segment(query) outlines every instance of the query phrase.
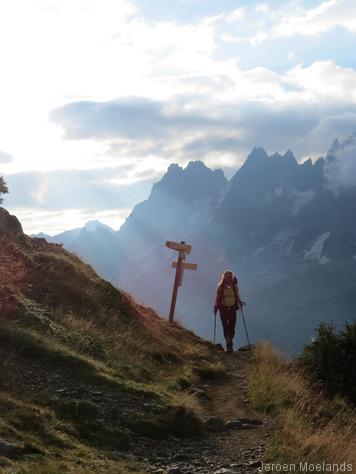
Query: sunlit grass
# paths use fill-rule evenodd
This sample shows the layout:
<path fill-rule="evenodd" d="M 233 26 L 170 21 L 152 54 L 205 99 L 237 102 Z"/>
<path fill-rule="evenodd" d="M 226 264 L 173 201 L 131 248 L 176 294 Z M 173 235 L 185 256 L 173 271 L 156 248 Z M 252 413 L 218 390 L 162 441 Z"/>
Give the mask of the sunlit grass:
<path fill-rule="evenodd" d="M 286 359 L 268 343 L 263 343 L 257 347 L 254 364 L 254 368 L 250 375 L 249 382 L 249 392 L 251 401 L 256 408 L 265 412 L 273 414 L 276 420 L 275 430 L 269 446 L 268 457 L 270 461 L 285 463 L 298 463 L 303 460 L 313 463 L 327 462 L 340 464 L 345 461 L 356 466 L 356 413 L 346 402 L 339 398 L 328 400 L 322 395 L 318 389 L 313 388 L 296 366 Z"/>

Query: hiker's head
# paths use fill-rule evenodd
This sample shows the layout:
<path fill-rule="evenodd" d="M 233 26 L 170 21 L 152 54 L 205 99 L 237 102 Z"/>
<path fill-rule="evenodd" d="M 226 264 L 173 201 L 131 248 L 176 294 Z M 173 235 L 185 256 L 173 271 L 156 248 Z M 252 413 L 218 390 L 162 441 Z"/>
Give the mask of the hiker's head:
<path fill-rule="evenodd" d="M 223 272 L 222 277 L 222 281 L 226 282 L 227 283 L 231 283 L 233 279 L 234 276 L 232 271 L 228 270 L 227 270 Z"/>

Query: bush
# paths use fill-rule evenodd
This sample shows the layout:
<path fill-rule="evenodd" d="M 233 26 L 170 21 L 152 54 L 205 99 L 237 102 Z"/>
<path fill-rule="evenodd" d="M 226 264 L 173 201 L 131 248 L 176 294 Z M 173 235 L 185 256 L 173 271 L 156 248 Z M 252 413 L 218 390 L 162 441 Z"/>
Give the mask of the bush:
<path fill-rule="evenodd" d="M 330 325 L 322 323 L 317 330 L 317 335 L 314 341 L 305 347 L 300 358 L 301 364 L 313 378 L 321 383 L 329 396 L 340 395 L 346 398 L 356 406 L 356 323 L 350 324 L 346 323 L 345 327 L 342 331 L 338 332 Z"/>
<path fill-rule="evenodd" d="M 2 204 L 3 200 L 1 196 L 3 194 L 8 193 L 8 189 L 4 180 L 3 177 L 0 176 L 0 204 Z"/>

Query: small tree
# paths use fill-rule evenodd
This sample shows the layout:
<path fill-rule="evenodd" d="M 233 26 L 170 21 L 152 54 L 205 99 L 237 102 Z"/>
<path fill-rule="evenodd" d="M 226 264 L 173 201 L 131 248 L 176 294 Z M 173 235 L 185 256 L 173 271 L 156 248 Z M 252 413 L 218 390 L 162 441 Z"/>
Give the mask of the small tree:
<path fill-rule="evenodd" d="M 0 203 L 1 205 L 3 201 L 2 194 L 8 193 L 8 189 L 4 180 L 3 177 L 0 176 Z"/>

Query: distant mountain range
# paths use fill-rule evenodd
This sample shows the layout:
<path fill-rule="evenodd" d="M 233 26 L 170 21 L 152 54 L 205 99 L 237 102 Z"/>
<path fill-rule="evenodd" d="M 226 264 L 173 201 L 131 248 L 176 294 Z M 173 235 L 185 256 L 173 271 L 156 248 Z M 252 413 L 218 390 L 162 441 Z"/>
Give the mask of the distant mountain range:
<path fill-rule="evenodd" d="M 263 148 L 255 148 L 229 182 L 221 170 L 211 170 L 200 161 L 191 161 L 185 169 L 175 164 L 171 165 L 160 181 L 154 185 L 148 199 L 135 207 L 118 232 L 96 221 L 88 223 L 84 228 L 70 231 L 51 237 L 40 235 L 50 241 L 61 243 L 93 265 L 101 275 L 135 295 L 139 300 L 156 308 L 165 315 L 168 311 L 173 279 L 170 263 L 177 255 L 163 246 L 166 240 L 186 241 L 194 246 L 189 260 L 198 264 L 198 272 L 185 272 L 183 286 L 180 290 L 177 308 L 178 318 L 204 336 L 210 338 L 212 330 L 212 308 L 217 282 L 223 269 L 230 268 L 237 273 L 243 298 L 247 300 L 246 316 L 253 338 L 269 338 L 281 347 L 293 352 L 299 350 L 312 337 L 314 328 L 321 321 L 332 322 L 337 325 L 356 316 L 356 166 L 349 165 L 356 162 L 356 133 L 343 143 L 335 140 L 325 157 L 313 163 L 309 159 L 299 165 L 290 149 L 283 155 L 276 153 L 269 156 Z M 243 343 L 243 334 L 240 326 L 239 342 Z M 350 172 L 355 168 L 355 179 L 350 179 Z M 347 161 L 346 174 L 343 167 Z"/>
<path fill-rule="evenodd" d="M 117 236 L 114 230 L 108 226 L 96 220 L 93 220 L 86 223 L 85 227 L 69 230 L 53 236 L 42 233 L 36 234 L 36 237 L 44 238 L 51 243 L 60 243 L 68 250 L 73 252 L 80 256 L 83 260 L 91 264 L 96 269 L 97 273 L 107 279 L 112 280 L 117 271 L 117 263 L 113 257 L 117 252 Z"/>

